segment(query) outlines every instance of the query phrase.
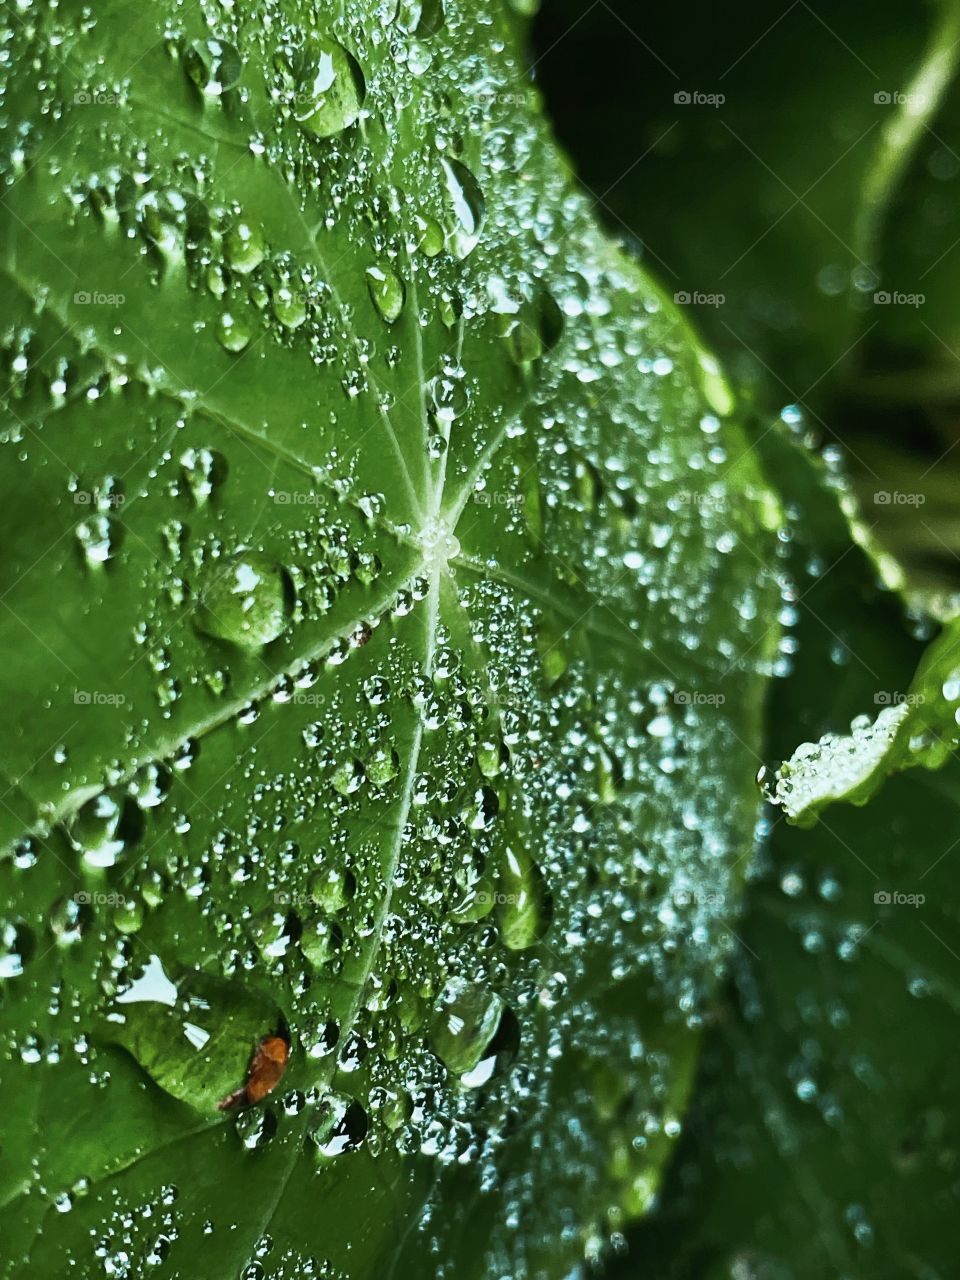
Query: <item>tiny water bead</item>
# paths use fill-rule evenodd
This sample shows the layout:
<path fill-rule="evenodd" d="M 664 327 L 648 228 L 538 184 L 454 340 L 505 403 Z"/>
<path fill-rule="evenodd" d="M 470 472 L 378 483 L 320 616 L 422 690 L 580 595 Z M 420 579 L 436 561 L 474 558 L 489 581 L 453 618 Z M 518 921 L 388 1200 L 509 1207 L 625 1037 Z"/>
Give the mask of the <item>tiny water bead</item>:
<path fill-rule="evenodd" d="M 292 587 L 284 569 L 266 556 L 259 553 L 249 552 L 235 557 L 217 573 L 204 589 L 194 619 L 196 627 L 207 635 L 247 649 L 258 649 L 274 641 L 285 631 L 292 613 Z"/>

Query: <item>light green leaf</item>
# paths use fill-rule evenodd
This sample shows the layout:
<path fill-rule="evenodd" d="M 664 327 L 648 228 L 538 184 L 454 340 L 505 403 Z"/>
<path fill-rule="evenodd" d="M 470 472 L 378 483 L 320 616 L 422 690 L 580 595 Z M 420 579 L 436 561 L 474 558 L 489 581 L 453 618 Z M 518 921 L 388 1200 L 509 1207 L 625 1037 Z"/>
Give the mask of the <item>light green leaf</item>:
<path fill-rule="evenodd" d="M 890 774 L 918 765 L 937 770 L 950 759 L 960 738 L 960 651 L 960 624 L 952 622 L 930 646 L 907 690 L 875 690 L 872 703 L 882 708 L 873 720 L 865 713 L 853 721 L 850 735 L 826 734 L 816 743 L 802 744 L 778 770 L 771 795 L 791 820 L 809 825 L 826 805 L 842 800 L 864 805 Z"/>

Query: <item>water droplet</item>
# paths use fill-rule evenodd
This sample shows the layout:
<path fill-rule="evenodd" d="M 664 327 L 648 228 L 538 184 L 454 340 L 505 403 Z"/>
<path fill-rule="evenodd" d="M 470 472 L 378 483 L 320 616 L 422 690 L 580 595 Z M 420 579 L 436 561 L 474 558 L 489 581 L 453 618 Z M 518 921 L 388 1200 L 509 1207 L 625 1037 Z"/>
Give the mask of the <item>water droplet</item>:
<path fill-rule="evenodd" d="M 445 24 L 444 0 L 401 0 L 396 23 L 403 31 L 420 39 L 427 39 L 437 34 Z"/>
<path fill-rule="evenodd" d="M 18 977 L 24 972 L 24 968 L 35 950 L 35 938 L 28 926 L 22 921 L 0 921 L 0 980 L 7 980 Z"/>
<path fill-rule="evenodd" d="M 301 950 L 310 963 L 318 968 L 322 968 L 337 956 L 342 946 L 343 938 L 342 930 L 337 922 L 320 913 L 308 918 L 304 924 L 300 940 Z"/>
<path fill-rule="evenodd" d="M 308 43 L 300 55 L 298 86 L 293 107 L 293 115 L 303 129 L 321 138 L 333 136 L 355 122 L 360 113 L 365 95 L 364 77 L 357 62 L 347 50 L 332 40 L 317 37 Z"/>
<path fill-rule="evenodd" d="M 402 280 L 394 271 L 387 267 L 374 266 L 367 269 L 368 286 L 371 298 L 381 315 L 387 323 L 394 323 L 401 313 L 405 302 L 405 286 Z"/>
<path fill-rule="evenodd" d="M 307 317 L 307 308 L 304 295 L 291 289 L 288 285 L 280 285 L 273 290 L 272 297 L 272 305 L 274 314 L 279 323 L 289 330 L 294 330 L 300 327 L 305 321 Z"/>
<path fill-rule="evenodd" d="M 450 1071 L 459 1077 L 461 1084 L 468 1088 L 479 1087 L 512 1061 L 519 1043 L 519 1031 L 515 1017 L 501 997 L 486 987 L 459 979 L 450 979 L 444 989 L 430 1027 L 430 1042 L 433 1050 Z"/>
<path fill-rule="evenodd" d="M 525 848 L 513 842 L 504 849 L 497 879 L 496 914 L 501 937 L 505 945 L 512 950 L 522 950 L 535 944 L 548 930 L 552 917 L 552 898 L 542 872 Z"/>
<path fill-rule="evenodd" d="M 320 1157 L 331 1158 L 357 1150 L 363 1143 L 369 1127 L 369 1119 L 366 1112 L 359 1102 L 343 1094 L 328 1090 L 318 1104 L 316 1116 L 311 1123 L 308 1132 L 309 1139 Z"/>
<path fill-rule="evenodd" d="M 224 251 L 229 266 L 238 273 L 244 275 L 251 273 L 263 260 L 266 249 L 263 235 L 261 229 L 240 218 L 231 226 L 224 238 Z"/>
<path fill-rule="evenodd" d="M 137 805 L 127 797 L 104 791 L 85 803 L 72 818 L 67 829 L 71 842 L 80 854 L 87 867 L 101 869 L 114 866 L 126 847 L 138 840 L 143 830 L 143 816 Z"/>
<path fill-rule="evenodd" d="M 450 238 L 451 251 L 459 258 L 466 258 L 478 242 L 485 214 L 485 203 L 482 191 L 473 173 L 458 160 L 442 158 L 441 163 L 444 174 L 446 187 L 455 222 Z"/>
<path fill-rule="evenodd" d="M 248 318 L 242 314 L 227 310 L 222 313 L 218 321 L 217 332 L 218 340 L 225 349 L 233 353 L 238 353 L 243 351 L 252 339 L 254 330 L 252 325 Z"/>
<path fill-rule="evenodd" d="M 184 51 L 183 64 L 188 76 L 201 92 L 208 96 L 217 98 L 238 84 L 242 68 L 242 61 L 236 46 L 226 41 L 213 38 L 193 42 Z"/>
<path fill-rule="evenodd" d="M 351 872 L 336 865 L 330 865 L 315 873 L 311 878 L 309 886 L 310 898 L 325 912 L 336 913 L 344 907 L 355 892 L 355 881 Z"/>
<path fill-rule="evenodd" d="M 225 480 L 227 469 L 226 459 L 218 452 L 212 449 L 191 447 L 185 450 L 181 456 L 180 461 L 182 474 L 190 490 L 195 504 L 199 507 L 205 504 L 215 488 Z"/>
<path fill-rule="evenodd" d="M 158 957 L 153 956 L 137 977 L 116 997 L 115 1008 L 107 1023 L 111 1037 L 128 1051 L 159 1086 L 174 1097 L 205 1113 L 216 1114 L 229 1099 L 231 1105 L 242 1105 L 251 1068 L 256 1066 L 258 1047 L 284 1023 L 278 1009 L 268 999 L 235 983 L 198 970 L 172 970 L 169 977 Z"/>
<path fill-rule="evenodd" d="M 235 1124 L 236 1131 L 244 1148 L 250 1152 L 264 1147 L 277 1132 L 277 1118 L 271 1107 L 255 1109 L 247 1109 L 238 1114 Z"/>
<path fill-rule="evenodd" d="M 197 627 L 207 635 L 250 649 L 260 648 L 278 638 L 286 628 L 292 611 L 292 589 L 284 570 L 264 555 L 251 552 L 237 556 L 204 590 L 194 620 Z"/>
<path fill-rule="evenodd" d="M 118 533 L 115 521 L 108 514 L 98 513 L 77 524 L 75 531 L 77 539 L 86 562 L 91 567 L 95 568 L 101 566 L 113 557 L 117 549 Z"/>

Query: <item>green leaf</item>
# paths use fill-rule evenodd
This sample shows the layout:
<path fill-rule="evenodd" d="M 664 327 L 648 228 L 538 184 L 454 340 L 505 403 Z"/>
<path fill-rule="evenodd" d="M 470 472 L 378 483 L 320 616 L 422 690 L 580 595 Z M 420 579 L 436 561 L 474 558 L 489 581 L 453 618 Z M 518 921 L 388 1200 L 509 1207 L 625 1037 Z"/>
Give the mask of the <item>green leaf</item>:
<path fill-rule="evenodd" d="M 142 1274 L 150 1266 L 196 1276 L 568 1274 L 650 1204 L 685 1107 L 705 1010 L 723 971 L 757 803 L 752 779 L 763 691 L 777 647 L 776 500 L 753 458 L 722 374 L 666 299 L 598 231 L 535 107 L 516 15 L 499 4 L 260 4 L 209 10 L 99 2 L 8 14 L 2 149 L 4 251 L 3 698 L 3 1088 L 10 1099 L 0 1194 L 5 1275 Z M 289 1049 L 283 1078 L 255 1108 L 244 1103 Z"/>
<path fill-rule="evenodd" d="M 941 768 L 951 758 L 960 739 L 958 708 L 960 701 L 960 623 L 953 621 L 928 648 L 907 690 L 875 690 L 872 703 L 883 708 L 872 721 L 866 713 L 853 720 L 850 736 L 828 733 L 816 743 L 802 744 L 778 770 L 771 797 L 791 820 L 809 825 L 828 804 L 841 800 L 865 805 L 890 774 L 918 765 L 933 769 Z"/>

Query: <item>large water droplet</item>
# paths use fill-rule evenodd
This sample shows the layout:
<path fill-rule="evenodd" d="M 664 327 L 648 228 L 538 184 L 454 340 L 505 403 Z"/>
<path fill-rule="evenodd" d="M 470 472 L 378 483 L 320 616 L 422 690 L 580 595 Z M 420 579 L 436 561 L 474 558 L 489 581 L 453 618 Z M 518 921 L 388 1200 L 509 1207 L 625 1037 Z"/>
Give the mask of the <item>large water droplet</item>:
<path fill-rule="evenodd" d="M 226 41 L 213 38 L 193 42 L 184 51 L 183 64 L 188 76 L 201 92 L 210 97 L 217 98 L 238 84 L 242 68 L 242 61 L 237 47 Z"/>
<path fill-rule="evenodd" d="M 522 950 L 535 944 L 548 930 L 552 916 L 552 898 L 541 870 L 525 848 L 516 843 L 511 843 L 503 851 L 497 882 L 496 911 L 498 925 L 503 943 L 512 950 Z"/>
<path fill-rule="evenodd" d="M 459 258 L 465 258 L 478 242 L 485 214 L 485 203 L 482 191 L 473 173 L 458 160 L 442 158 L 441 163 L 444 174 L 446 187 L 454 219 L 454 225 L 450 235 L 450 250 Z"/>
<path fill-rule="evenodd" d="M 367 268 L 368 286 L 371 298 L 383 318 L 389 323 L 394 323 L 401 313 L 405 302 L 405 287 L 401 278 L 388 267 L 378 266 Z"/>
<path fill-rule="evenodd" d="M 241 311 L 226 310 L 220 315 L 217 326 L 217 336 L 220 343 L 226 350 L 235 353 L 240 353 L 246 348 L 253 336 L 254 328 L 248 317 Z"/>
<path fill-rule="evenodd" d="M 263 260 L 266 250 L 263 233 L 257 226 L 239 218 L 229 229 L 224 238 L 224 252 L 229 266 L 239 274 L 246 275 L 253 271 Z"/>
<path fill-rule="evenodd" d="M 214 1114 L 225 1105 L 243 1105 L 248 1087 L 259 1073 L 258 1063 L 262 1046 L 280 1040 L 279 1031 L 284 1024 L 278 1009 L 269 1000 L 236 984 L 196 970 L 166 972 L 160 959 L 153 955 L 136 979 L 118 996 L 108 1022 L 110 1037 L 127 1049 L 158 1085 L 174 1097 L 203 1112 Z"/>
<path fill-rule="evenodd" d="M 344 1094 L 328 1091 L 317 1105 L 317 1115 L 308 1129 L 309 1138 L 316 1148 L 318 1155 L 327 1158 L 335 1157 L 358 1149 L 365 1139 L 369 1125 L 369 1118 L 360 1103 Z"/>
<path fill-rule="evenodd" d="M 430 1043 L 435 1053 L 466 1088 L 479 1087 L 511 1062 L 518 1046 L 519 1034 L 516 1018 L 500 996 L 486 987 L 459 979 L 451 979 L 444 988 L 430 1028 Z"/>
<path fill-rule="evenodd" d="M 340 45 L 329 39 L 316 38 L 307 44 L 300 56 L 300 67 L 293 111 L 294 117 L 304 130 L 323 138 L 335 135 L 356 121 L 360 113 L 365 95 L 365 82 L 359 66 L 351 54 Z"/>
<path fill-rule="evenodd" d="M 85 803 L 68 823 L 68 834 L 72 843 L 81 855 L 86 866 L 93 869 L 102 869 L 114 866 L 125 849 L 140 838 L 143 830 L 143 816 L 139 808 L 131 799 L 105 790 Z"/>
<path fill-rule="evenodd" d="M 286 627 L 292 610 L 291 587 L 283 569 L 264 555 L 251 552 L 235 557 L 204 590 L 194 619 L 197 627 L 207 635 L 250 649 L 259 648 L 278 638 Z"/>

